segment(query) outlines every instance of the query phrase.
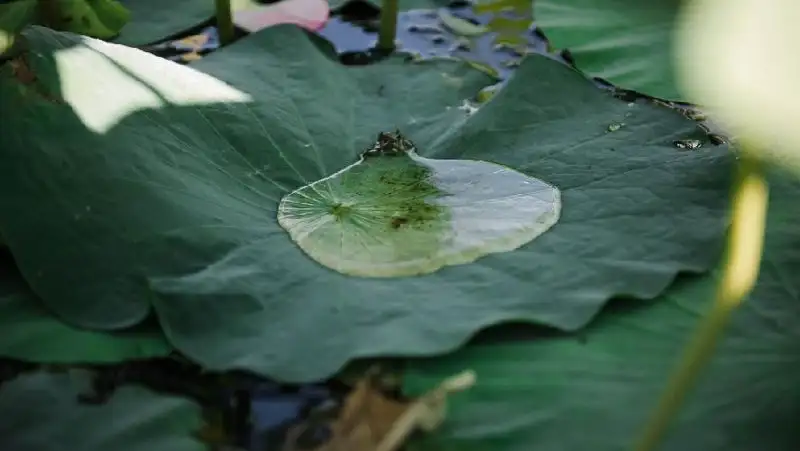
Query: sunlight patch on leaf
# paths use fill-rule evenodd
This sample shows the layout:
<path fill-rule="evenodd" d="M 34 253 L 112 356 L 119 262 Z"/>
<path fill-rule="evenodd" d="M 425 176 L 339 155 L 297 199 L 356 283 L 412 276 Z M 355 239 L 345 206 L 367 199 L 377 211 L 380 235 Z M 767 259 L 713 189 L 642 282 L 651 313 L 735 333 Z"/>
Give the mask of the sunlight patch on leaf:
<path fill-rule="evenodd" d="M 88 128 L 98 133 L 105 133 L 130 114 L 139 110 L 156 109 L 171 105 L 177 106 L 248 102 L 252 100 L 250 96 L 213 77 L 193 69 L 159 58 L 154 58 L 149 53 L 132 49 L 126 46 L 75 36 L 76 46 L 60 50 L 55 53 L 56 66 L 61 80 L 61 95 Z M 102 95 L 103 101 L 97 102 L 97 95 Z"/>

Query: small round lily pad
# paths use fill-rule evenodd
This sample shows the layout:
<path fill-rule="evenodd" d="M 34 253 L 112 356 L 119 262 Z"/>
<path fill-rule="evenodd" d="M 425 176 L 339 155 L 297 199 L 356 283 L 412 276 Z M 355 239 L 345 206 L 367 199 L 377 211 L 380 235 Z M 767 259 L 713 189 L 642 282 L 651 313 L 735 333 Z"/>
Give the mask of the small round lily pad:
<path fill-rule="evenodd" d="M 555 224 L 560 216 L 561 204 L 560 190 L 548 183 L 494 163 L 471 160 L 438 160 L 418 156 L 413 143 L 397 133 L 380 133 L 374 146 L 362 154 L 359 161 L 329 176 L 304 186 L 288 194 L 281 200 L 278 210 L 278 222 L 305 253 L 320 264 L 347 275 L 367 277 L 400 277 L 431 273 L 445 266 L 469 263 L 487 254 L 511 251 L 535 239 Z"/>

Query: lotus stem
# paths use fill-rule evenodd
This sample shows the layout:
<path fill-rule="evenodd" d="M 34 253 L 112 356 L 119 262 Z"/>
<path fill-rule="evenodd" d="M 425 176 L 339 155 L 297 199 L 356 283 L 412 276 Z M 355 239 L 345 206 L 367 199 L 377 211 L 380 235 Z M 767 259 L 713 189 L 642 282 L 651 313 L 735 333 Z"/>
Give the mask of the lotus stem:
<path fill-rule="evenodd" d="M 378 49 L 391 52 L 395 47 L 395 43 L 397 27 L 397 20 L 399 12 L 398 4 L 398 0 L 383 0 L 381 11 L 378 44 Z"/>
<path fill-rule="evenodd" d="M 633 448 L 637 451 L 653 451 L 665 437 L 670 423 L 677 414 L 683 401 L 714 353 L 714 349 L 732 314 L 742 303 L 752 290 L 758 277 L 765 231 L 768 199 L 768 188 L 759 159 L 747 148 L 741 154 L 736 170 L 732 196 L 732 220 L 726 250 L 722 276 L 716 292 L 713 306 L 696 331 L 692 339 L 686 347 L 682 358 L 671 376 L 652 416 L 646 424 L 642 435 Z"/>
<path fill-rule="evenodd" d="M 232 17 L 232 11 L 231 0 L 215 0 L 216 10 L 216 23 L 219 35 L 220 45 L 223 46 L 232 42 L 235 36 L 235 30 Z"/>

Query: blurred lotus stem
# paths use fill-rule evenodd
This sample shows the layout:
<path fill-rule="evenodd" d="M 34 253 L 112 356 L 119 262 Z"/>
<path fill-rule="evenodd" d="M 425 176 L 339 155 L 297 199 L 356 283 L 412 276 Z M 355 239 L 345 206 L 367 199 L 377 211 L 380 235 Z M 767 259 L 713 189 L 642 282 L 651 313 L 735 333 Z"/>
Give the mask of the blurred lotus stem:
<path fill-rule="evenodd" d="M 758 159 L 748 147 L 739 158 L 732 196 L 732 218 L 722 276 L 718 286 L 712 309 L 703 320 L 691 341 L 687 346 L 679 365 L 671 376 L 651 419 L 645 426 L 644 432 L 635 446 L 635 451 L 653 451 L 665 436 L 670 423 L 676 415 L 685 397 L 712 356 L 716 345 L 731 315 L 752 290 L 757 280 L 761 258 L 766 221 L 768 198 L 768 188 Z"/>
<path fill-rule="evenodd" d="M 235 30 L 232 17 L 232 11 L 231 0 L 215 0 L 216 10 L 216 23 L 219 34 L 220 45 L 225 45 L 231 43 L 235 36 Z"/>
<path fill-rule="evenodd" d="M 388 51 L 392 51 L 395 47 L 395 43 L 397 27 L 397 18 L 399 13 L 398 8 L 398 0 L 383 0 L 380 18 L 380 24 L 378 42 L 378 49 Z"/>

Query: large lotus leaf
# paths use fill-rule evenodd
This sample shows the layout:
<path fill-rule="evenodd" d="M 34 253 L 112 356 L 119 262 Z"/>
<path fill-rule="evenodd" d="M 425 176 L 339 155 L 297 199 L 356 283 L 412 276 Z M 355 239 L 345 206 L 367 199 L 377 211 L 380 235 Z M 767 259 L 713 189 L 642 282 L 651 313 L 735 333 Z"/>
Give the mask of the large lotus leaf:
<path fill-rule="evenodd" d="M 193 436 L 200 429 L 202 422 L 200 407 L 187 399 L 157 394 L 141 387 L 122 387 L 115 392 L 111 399 L 102 405 L 86 404 L 78 402 L 78 395 L 89 392 L 89 374 L 78 371 L 58 374 L 36 373 L 23 375 L 0 386 L 0 408 L 4 413 L 0 422 L 0 444 L 3 450 L 16 451 L 149 451 L 158 450 L 181 451 L 201 451 L 207 448 Z"/>
<path fill-rule="evenodd" d="M 681 0 L 660 0 L 648 2 L 639 2 L 635 0 L 535 0 L 534 5 L 534 16 L 537 24 L 556 48 L 569 50 L 578 68 L 592 76 L 604 79 L 618 86 L 668 100 L 681 100 L 682 96 L 678 89 L 673 68 L 672 32 Z"/>
<path fill-rule="evenodd" d="M 31 291 L 14 265 L 13 260 L 6 250 L 0 250 L 0 332 L 0 357 L 12 358 L 31 362 L 46 363 L 109 363 L 132 359 L 165 356 L 171 352 L 171 347 L 158 330 L 146 330 L 117 332 L 98 332 L 74 327 L 62 322 L 48 311 Z"/>
<path fill-rule="evenodd" d="M 446 425 L 440 432 L 409 448 L 415 451 L 484 450 L 525 451 L 533 449 L 544 451 L 589 449 L 599 451 L 629 449 L 650 415 L 679 356 L 702 315 L 707 312 L 717 280 L 716 276 L 693 277 L 676 283 L 664 295 L 646 305 L 610 308 L 580 334 L 539 337 L 529 341 L 507 340 L 471 346 L 444 359 L 412 362 L 405 376 L 406 391 L 413 394 L 435 385 L 444 377 L 467 368 L 477 371 L 477 386 L 454 399 Z M 756 289 L 734 317 L 707 373 L 702 376 L 699 387 L 690 394 L 686 405 L 663 447 L 663 451 L 773 451 L 794 449 L 800 438 L 797 422 L 800 394 L 797 375 L 800 370 L 800 298 L 800 277 L 800 234 L 796 228 L 800 215 L 796 201 L 800 191 L 799 182 L 774 173 L 764 260 Z"/>
<path fill-rule="evenodd" d="M 220 71 L 235 85 L 243 85 L 260 100 L 250 104 L 240 104 L 253 97 L 210 76 L 130 48 L 35 28 L 26 33 L 35 51 L 26 55 L 27 64 L 40 80 L 32 85 L 19 81 L 8 67 L 0 84 L 3 111 L 15 111 L 14 123 L 31 129 L 3 135 L 3 152 L 18 157 L 21 171 L 33 160 L 17 152 L 29 144 L 43 151 L 40 169 L 56 177 L 68 191 L 53 193 L 50 181 L 35 189 L 35 173 L 18 174 L 19 188 L 47 199 L 40 208 L 16 210 L 20 197 L 8 195 L 1 204 L 16 211 L 13 227 L 0 226 L 25 275 L 52 309 L 71 322 L 99 328 L 121 328 L 137 323 L 147 315 L 152 294 L 146 278 L 191 273 L 208 267 L 231 251 L 270 237 L 281 239 L 275 255 L 297 249 L 279 227 L 275 215 L 278 199 L 292 189 L 331 173 L 354 161 L 380 130 L 398 126 L 435 136 L 466 115 L 455 106 L 490 81 L 482 74 L 458 63 L 412 65 L 399 58 L 363 69 L 346 70 L 317 49 L 303 33 L 292 27 L 279 27 L 253 36 L 198 66 L 210 72 Z M 30 132 L 41 127 L 61 137 L 41 140 Z M 308 260 L 310 276 L 329 274 Z M 248 68 L 256 56 L 264 60 L 256 69 Z M 16 228 L 24 223 L 37 237 Z M 69 228 L 55 227 L 55 216 Z M 401 102 L 409 91 L 420 95 Z M 59 149 L 53 159 L 47 149 Z M 79 240 L 74 233 L 88 233 Z"/>
<path fill-rule="evenodd" d="M 614 294 L 648 298 L 658 295 L 681 270 L 703 271 L 716 261 L 722 232 L 731 159 L 726 148 L 703 147 L 690 153 L 674 147 L 673 140 L 704 137 L 695 124 L 675 112 L 646 103 L 626 104 L 599 90 L 578 73 L 545 57 L 530 57 L 505 89 L 473 115 L 456 106 L 490 80 L 463 64 L 437 61 L 414 66 L 396 57 L 375 65 L 349 68 L 338 65 L 294 27 L 276 27 L 254 34 L 186 68 L 130 49 L 59 34 L 59 43 L 78 45 L 57 55 L 67 105 L 43 98 L 38 92 L 57 92 L 52 31 L 31 30 L 29 63 L 42 78 L 35 90 L 5 76 L 0 79 L 0 111 L 8 125 L 0 170 L 0 228 L 25 275 L 49 306 L 71 322 L 112 329 L 140 321 L 153 301 L 168 338 L 184 353 L 211 368 L 245 367 L 280 379 L 305 380 L 327 376 L 353 357 L 393 354 L 423 355 L 450 350 L 482 327 L 508 320 L 534 321 L 565 329 L 582 328 Z M 563 205 L 560 223 L 528 245 L 424 276 L 388 279 L 348 277 L 316 263 L 294 244 L 275 218 L 280 197 L 352 164 L 380 132 L 398 128 L 412 139 L 423 158 L 487 160 L 543 180 L 561 189 Z"/>

